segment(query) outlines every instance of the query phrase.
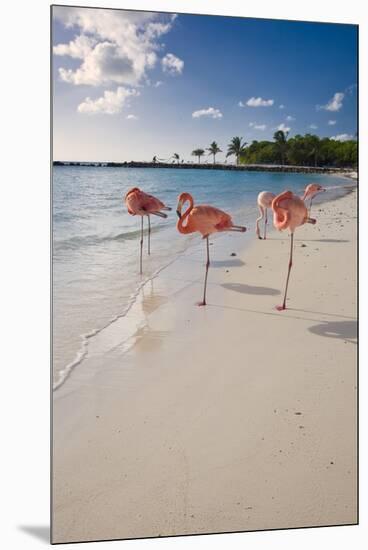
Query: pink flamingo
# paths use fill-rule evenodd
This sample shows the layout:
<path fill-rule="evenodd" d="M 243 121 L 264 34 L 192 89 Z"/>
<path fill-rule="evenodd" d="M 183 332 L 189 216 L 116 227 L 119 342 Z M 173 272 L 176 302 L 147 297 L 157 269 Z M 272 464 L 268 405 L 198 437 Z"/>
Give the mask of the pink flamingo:
<path fill-rule="evenodd" d="M 301 197 L 304 202 L 307 198 L 310 198 L 309 215 L 311 214 L 311 210 L 313 198 L 319 193 L 327 190 L 320 185 L 316 183 L 311 183 L 306 186 L 304 192 L 303 196 Z"/>
<path fill-rule="evenodd" d="M 162 201 L 153 196 L 142 191 L 137 187 L 134 188 L 130 189 L 125 196 L 125 201 L 129 214 L 141 216 L 141 228 L 140 251 L 140 274 L 142 274 L 142 261 L 143 239 L 143 217 L 147 215 L 148 221 L 148 253 L 150 256 L 150 236 L 151 232 L 150 215 L 155 215 L 166 219 L 168 215 L 160 211 L 163 210 L 169 211 L 172 209 L 166 206 Z"/>
<path fill-rule="evenodd" d="M 286 300 L 291 267 L 292 267 L 293 247 L 294 232 L 296 228 L 306 223 L 316 224 L 316 220 L 308 217 L 308 212 L 303 200 L 299 197 L 295 195 L 290 191 L 284 191 L 273 199 L 272 203 L 272 207 L 274 214 L 274 226 L 279 230 L 288 229 L 290 234 L 290 253 L 286 283 L 283 304 L 276 308 L 281 311 L 286 309 Z"/>
<path fill-rule="evenodd" d="M 262 238 L 260 235 L 259 222 L 265 217 L 264 226 L 264 234 L 263 239 L 266 239 L 266 230 L 268 219 L 267 212 L 268 208 L 271 208 L 272 202 L 276 195 L 270 192 L 263 191 L 258 194 L 257 201 L 258 207 L 261 215 L 257 218 L 256 223 L 256 234 L 260 240 Z"/>
<path fill-rule="evenodd" d="M 234 225 L 231 216 L 217 208 L 207 205 L 200 205 L 194 206 L 194 202 L 192 196 L 188 193 L 181 193 L 178 199 L 177 212 L 179 219 L 177 223 L 177 228 L 180 233 L 185 234 L 193 233 L 198 231 L 206 241 L 207 258 L 204 285 L 203 301 L 197 304 L 201 306 L 206 305 L 206 293 L 208 270 L 210 265 L 209 250 L 209 236 L 215 232 L 230 231 L 246 232 L 246 228 L 242 226 Z M 182 215 L 182 206 L 189 201 L 189 206 Z"/>

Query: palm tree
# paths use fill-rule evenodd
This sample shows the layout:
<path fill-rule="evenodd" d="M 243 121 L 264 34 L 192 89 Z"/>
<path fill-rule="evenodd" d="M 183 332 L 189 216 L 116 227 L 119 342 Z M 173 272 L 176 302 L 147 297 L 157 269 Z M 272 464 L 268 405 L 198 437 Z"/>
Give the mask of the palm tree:
<path fill-rule="evenodd" d="M 174 153 L 173 156 L 173 157 L 177 162 L 179 165 L 180 157 L 178 153 Z"/>
<path fill-rule="evenodd" d="M 288 147 L 287 142 L 288 132 L 285 132 L 281 130 L 279 130 L 275 132 L 273 137 L 276 143 L 277 148 L 279 152 L 281 160 L 281 164 L 284 165 L 285 161 L 285 155 Z"/>
<path fill-rule="evenodd" d="M 205 151 L 203 149 L 199 148 L 194 150 L 193 150 L 191 154 L 194 156 L 198 157 L 198 163 L 200 163 L 200 157 L 204 155 Z"/>
<path fill-rule="evenodd" d="M 215 157 L 217 153 L 222 152 L 222 151 L 218 146 L 218 145 L 214 140 L 210 145 L 210 147 L 206 149 L 210 152 L 208 153 L 209 155 L 212 154 L 213 156 L 213 162 L 215 165 Z"/>
<path fill-rule="evenodd" d="M 229 145 L 228 144 L 228 149 L 226 157 L 233 155 L 237 156 L 236 157 L 236 164 L 239 164 L 239 161 L 240 155 L 244 153 L 246 148 L 247 143 L 246 142 L 242 142 L 243 137 L 233 137 Z"/>

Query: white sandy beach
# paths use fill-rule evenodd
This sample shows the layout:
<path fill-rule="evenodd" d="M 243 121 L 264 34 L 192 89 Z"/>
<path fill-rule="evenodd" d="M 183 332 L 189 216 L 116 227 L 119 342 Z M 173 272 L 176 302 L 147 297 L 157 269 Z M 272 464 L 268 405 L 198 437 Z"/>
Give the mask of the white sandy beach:
<path fill-rule="evenodd" d="M 344 524 L 357 523 L 356 418 L 357 381 L 356 342 L 356 191 L 345 197 L 313 208 L 313 216 L 319 220 L 316 226 L 306 225 L 296 231 L 294 265 L 290 280 L 288 310 L 278 313 L 274 306 L 281 302 L 290 245 L 287 234 L 271 231 L 268 241 L 255 241 L 246 248 L 240 235 L 230 234 L 212 240 L 207 307 L 201 309 L 193 304 L 201 298 L 204 269 L 204 244 L 189 250 L 143 288 L 129 313 L 89 342 L 88 356 L 54 394 L 53 542 L 60 542 Z"/>

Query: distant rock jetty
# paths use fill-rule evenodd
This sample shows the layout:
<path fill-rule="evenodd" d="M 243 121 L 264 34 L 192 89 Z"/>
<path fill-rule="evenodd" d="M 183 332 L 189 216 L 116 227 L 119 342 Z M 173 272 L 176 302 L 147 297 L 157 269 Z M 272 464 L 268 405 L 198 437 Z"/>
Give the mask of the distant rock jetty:
<path fill-rule="evenodd" d="M 256 171 L 279 172 L 304 173 L 337 173 L 342 175 L 353 171 L 353 168 L 319 167 L 301 166 L 281 165 L 239 164 L 241 165 L 218 163 L 214 164 L 208 163 L 179 163 L 147 162 L 140 161 L 120 162 L 89 162 L 67 161 L 54 161 L 53 166 L 72 166 L 95 167 L 105 167 L 140 168 L 156 168 L 179 169 L 223 170 L 242 171 Z"/>

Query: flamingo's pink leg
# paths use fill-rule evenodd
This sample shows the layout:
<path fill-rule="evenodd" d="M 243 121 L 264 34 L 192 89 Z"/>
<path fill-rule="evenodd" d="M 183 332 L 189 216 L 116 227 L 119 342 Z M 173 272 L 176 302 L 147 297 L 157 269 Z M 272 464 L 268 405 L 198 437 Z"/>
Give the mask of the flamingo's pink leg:
<path fill-rule="evenodd" d="M 143 243 L 143 216 L 141 216 L 141 230 L 140 247 L 140 274 L 142 274 L 142 261 Z"/>
<path fill-rule="evenodd" d="M 290 238 L 290 254 L 288 268 L 288 272 L 286 282 L 284 297 L 283 303 L 281 306 L 277 306 L 277 310 L 281 311 L 286 309 L 286 303 L 287 293 L 289 281 L 290 273 L 292 265 L 293 251 L 293 241 L 294 235 L 295 234 L 291 233 Z"/>
<path fill-rule="evenodd" d="M 256 223 L 256 234 L 259 239 L 263 239 L 262 238 L 260 235 L 259 222 L 263 219 L 264 215 L 264 208 L 260 205 L 258 205 L 259 210 L 261 215 L 257 218 Z"/>
<path fill-rule="evenodd" d="M 209 239 L 207 235 L 206 239 L 207 259 L 206 263 L 206 267 L 204 283 L 204 288 L 203 301 L 198 304 L 200 306 L 205 306 L 206 304 L 206 294 L 207 282 L 208 272 L 210 264 L 209 251 Z"/>
<path fill-rule="evenodd" d="M 150 219 L 150 215 L 148 213 L 148 255 L 150 255 L 150 244 L 151 228 Z"/>
<path fill-rule="evenodd" d="M 269 209 L 265 208 L 265 214 L 264 231 L 264 240 L 266 240 L 266 232 L 268 220 L 268 210 Z"/>

